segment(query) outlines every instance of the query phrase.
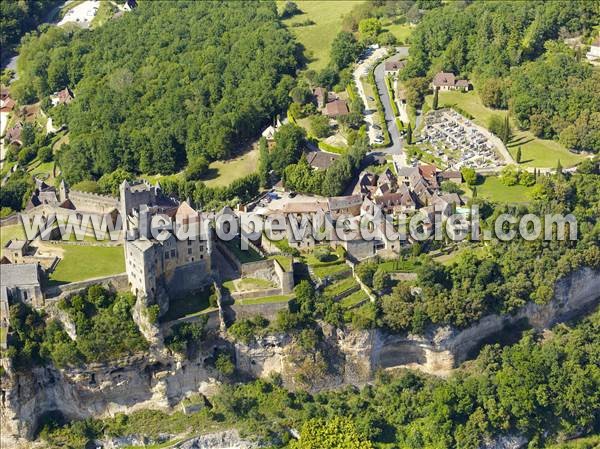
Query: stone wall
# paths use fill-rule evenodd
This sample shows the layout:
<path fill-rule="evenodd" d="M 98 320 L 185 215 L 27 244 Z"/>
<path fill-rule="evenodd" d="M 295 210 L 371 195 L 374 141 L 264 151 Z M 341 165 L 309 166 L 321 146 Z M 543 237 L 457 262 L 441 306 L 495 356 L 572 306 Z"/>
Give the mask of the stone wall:
<path fill-rule="evenodd" d="M 194 290 L 199 290 L 208 284 L 212 282 L 211 271 L 205 260 L 200 260 L 176 268 L 170 275 L 165 274 L 165 287 L 169 296 L 174 297 L 182 295 Z"/>
<path fill-rule="evenodd" d="M 83 369 L 58 370 L 50 367 L 38 368 L 18 373 L 13 372 L 5 358 L 2 362 L 7 372 L 2 381 L 0 398 L 1 440 L 3 447 L 13 447 L 17 438 L 31 437 L 36 424 L 43 413 L 59 409 L 67 418 L 76 419 L 107 416 L 119 412 L 130 412 L 140 409 L 169 409 L 191 393 L 208 393 L 214 386 L 213 372 L 205 366 L 204 359 L 213 353 L 214 348 L 227 343 L 217 338 L 204 341 L 198 356 L 190 361 L 176 357 L 158 359 L 150 355 L 118 361 L 111 364 L 87 366 Z M 377 369 L 415 368 L 435 375 L 445 375 L 467 358 L 484 342 L 495 334 L 524 321 L 539 329 L 573 318 L 597 306 L 600 301 L 600 272 L 585 267 L 560 280 L 555 286 L 555 298 L 547 305 L 529 304 L 512 316 L 490 315 L 468 329 L 456 330 L 448 327 L 433 329 L 425 336 L 393 335 L 378 329 L 367 331 L 347 331 L 322 324 L 327 359 L 332 362 L 333 370 L 316 388 L 331 388 L 346 384 L 361 385 L 370 381 Z M 294 366 L 288 358 L 293 345 L 288 335 L 268 337 L 250 345 L 235 344 L 236 364 L 241 371 L 258 376 L 280 373 L 287 387 L 294 388 Z M 271 321 L 287 303 L 223 306 L 223 312 L 237 319 L 261 314 Z"/>
<path fill-rule="evenodd" d="M 114 210 L 119 210 L 119 198 L 104 195 L 74 190 L 70 190 L 68 193 L 68 197 L 78 211 L 86 211 L 96 213 L 108 213 Z"/>
<path fill-rule="evenodd" d="M 60 285 L 49 288 L 46 291 L 46 301 L 56 301 L 67 295 L 79 293 L 92 285 L 99 284 L 106 288 L 118 291 L 124 291 L 128 290 L 128 278 L 126 273 L 122 273 L 120 274 L 104 277 L 90 279 L 83 281 Z"/>
<path fill-rule="evenodd" d="M 241 304 L 223 305 L 223 311 L 225 316 L 225 320 L 230 323 L 240 319 L 253 317 L 259 315 L 264 317 L 270 321 L 274 320 L 280 310 L 288 310 L 289 306 L 289 301 L 282 301 L 284 302 L 259 304 Z"/>

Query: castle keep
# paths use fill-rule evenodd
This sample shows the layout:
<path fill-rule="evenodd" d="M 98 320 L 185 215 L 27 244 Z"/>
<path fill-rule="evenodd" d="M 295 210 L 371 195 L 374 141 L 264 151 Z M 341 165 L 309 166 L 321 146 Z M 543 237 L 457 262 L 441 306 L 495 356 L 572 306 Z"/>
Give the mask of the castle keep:
<path fill-rule="evenodd" d="M 207 221 L 203 221 L 201 215 L 186 202 L 179 202 L 164 195 L 159 184 L 152 185 L 144 181 L 133 183 L 123 181 L 120 190 L 120 206 L 127 237 L 124 245 L 126 268 L 131 290 L 134 294 L 145 296 L 151 299 L 164 292 L 171 296 L 177 295 L 202 288 L 211 278 L 211 254 L 212 250 L 211 233 Z M 158 219 L 164 223 L 173 223 L 172 232 L 164 233 L 165 237 L 152 238 L 152 218 Z"/>

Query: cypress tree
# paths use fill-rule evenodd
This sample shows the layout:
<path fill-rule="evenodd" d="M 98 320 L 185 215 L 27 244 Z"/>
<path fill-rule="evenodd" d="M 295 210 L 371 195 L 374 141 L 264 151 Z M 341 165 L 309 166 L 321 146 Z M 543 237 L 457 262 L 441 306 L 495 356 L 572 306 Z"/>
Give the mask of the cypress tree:
<path fill-rule="evenodd" d="M 560 161 L 560 159 L 559 158 L 556 169 L 557 174 L 561 174 L 563 173 L 563 169 L 562 165 Z"/>
<path fill-rule="evenodd" d="M 432 104 L 433 110 L 437 110 L 438 106 L 438 95 L 439 89 L 435 88 L 434 90 L 433 105 Z"/>
<path fill-rule="evenodd" d="M 409 145 L 412 144 L 412 126 L 410 122 L 409 122 L 407 130 L 407 142 Z"/>
<path fill-rule="evenodd" d="M 521 147 L 519 146 L 517 150 L 516 157 L 516 161 L 519 165 L 521 163 L 522 153 Z"/>

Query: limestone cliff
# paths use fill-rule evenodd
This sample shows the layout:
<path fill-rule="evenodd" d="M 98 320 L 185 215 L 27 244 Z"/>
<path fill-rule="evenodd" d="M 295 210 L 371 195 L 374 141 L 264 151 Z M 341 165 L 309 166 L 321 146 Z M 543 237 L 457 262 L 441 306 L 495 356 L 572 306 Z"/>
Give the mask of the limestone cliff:
<path fill-rule="evenodd" d="M 57 410 L 70 418 L 100 417 L 147 408 L 168 410 L 192 393 L 201 393 L 209 396 L 217 384 L 213 372 L 204 362 L 216 345 L 228 344 L 218 338 L 214 343 L 206 342 L 205 346 L 193 360 L 179 360 L 172 357 L 163 357 L 162 351 L 123 360 L 107 365 L 91 365 L 83 369 L 58 370 L 52 367 L 37 368 L 27 372 L 16 373 L 3 361 L 7 373 L 2 378 L 0 408 L 2 447 L 15 447 L 16 440 L 31 437 L 39 418 L 46 412 Z M 529 304 L 512 316 L 490 315 L 467 329 L 459 330 L 448 327 L 433 329 L 425 336 L 401 336 L 389 334 L 381 330 L 361 331 L 348 331 L 322 325 L 324 339 L 321 350 L 325 353 L 330 368 L 324 377 L 315 380 L 313 389 L 329 388 L 345 384 L 361 385 L 371 380 L 377 369 L 413 368 L 437 375 L 445 375 L 476 352 L 481 345 L 503 331 L 523 322 L 540 329 L 574 317 L 598 305 L 600 298 L 600 272 L 583 268 L 559 281 L 555 287 L 555 298 L 547 305 Z M 286 386 L 296 388 L 296 369 L 295 356 L 299 350 L 288 335 L 277 335 L 264 338 L 249 345 L 234 344 L 236 364 L 240 373 L 255 377 L 265 377 L 275 373 L 280 374 Z"/>

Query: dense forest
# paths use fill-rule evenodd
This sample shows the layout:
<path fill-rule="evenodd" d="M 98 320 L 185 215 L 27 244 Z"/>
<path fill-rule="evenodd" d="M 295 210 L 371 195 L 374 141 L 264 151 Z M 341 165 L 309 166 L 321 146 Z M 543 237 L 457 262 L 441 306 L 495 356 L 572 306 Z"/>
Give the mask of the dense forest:
<path fill-rule="evenodd" d="M 12 91 L 21 102 L 47 98 L 52 92 L 68 86 L 75 91 L 75 102 L 51 111 L 58 122 L 67 122 L 71 143 L 58 154 L 65 178 L 72 183 L 111 172 L 119 167 L 134 172 L 170 174 L 178 170 L 194 159 L 203 156 L 210 160 L 227 158 L 287 106 L 300 51 L 288 31 L 279 24 L 275 2 L 141 2 L 136 10 L 95 30 L 68 31 L 55 27 L 40 35 L 25 39 L 18 59 L 19 80 L 14 83 Z"/>
<path fill-rule="evenodd" d="M 434 448 L 474 449 L 496 441 L 503 436 L 524 436 L 529 443 L 528 449 L 547 448 L 553 441 L 600 432 L 600 313 L 596 313 L 575 327 L 561 324 L 543 335 L 528 332 L 517 345 L 501 348 L 497 345 L 484 348 L 476 361 L 470 362 L 447 379 L 433 378 L 407 371 L 395 376 L 382 372 L 376 382 L 361 389 L 353 387 L 311 395 L 303 391 L 290 392 L 282 388 L 278 377 L 270 381 L 259 380 L 252 383 L 226 385 L 201 411 L 187 415 L 180 411 L 170 415 L 157 411 L 142 411 L 103 420 L 78 421 L 61 428 L 57 420 L 49 421 L 41 434 L 52 447 L 80 448 L 93 438 L 110 435 L 181 433 L 191 428 L 200 433 L 217 425 L 227 428 L 233 425 L 243 433 L 256 437 L 275 448 L 311 449 Z M 291 441 L 290 428 L 298 429 L 302 438 L 298 441 Z"/>
<path fill-rule="evenodd" d="M 600 20 L 600 3 L 584 1 L 567 1 L 491 2 L 456 2 L 427 12 L 412 35 L 409 61 L 402 75 L 409 85 L 428 85 L 417 80 L 429 80 L 440 70 L 453 72 L 458 75 L 468 77 L 473 81 L 485 105 L 496 108 L 509 109 L 521 129 L 529 128 L 537 137 L 558 139 L 568 148 L 596 152 L 600 151 L 600 86 L 599 74 L 582 60 L 585 46 L 574 50 L 561 43 L 551 41 L 582 35 L 585 41 Z"/>
<path fill-rule="evenodd" d="M 0 2 L 0 45 L 3 55 L 10 53 L 19 43 L 22 36 L 36 27 L 44 20 L 46 16 L 59 2 L 56 0 L 52 1 L 48 0 L 32 0 L 10 1 Z"/>

